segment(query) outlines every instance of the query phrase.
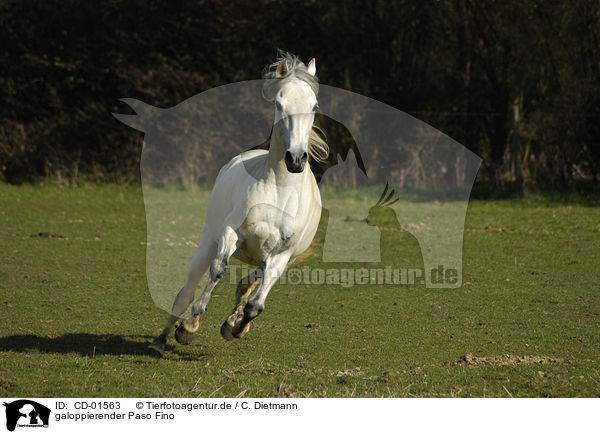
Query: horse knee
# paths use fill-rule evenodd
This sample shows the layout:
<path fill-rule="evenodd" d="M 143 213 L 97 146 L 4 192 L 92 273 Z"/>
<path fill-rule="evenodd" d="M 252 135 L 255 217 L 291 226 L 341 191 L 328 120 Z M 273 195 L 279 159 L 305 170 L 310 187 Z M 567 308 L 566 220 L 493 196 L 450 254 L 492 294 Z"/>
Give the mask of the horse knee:
<path fill-rule="evenodd" d="M 264 309 L 264 304 L 256 302 L 249 301 L 244 308 L 244 315 L 246 318 L 253 319 L 260 315 Z"/>
<path fill-rule="evenodd" d="M 210 276 L 211 280 L 216 281 L 220 280 L 225 274 L 228 268 L 228 263 L 227 258 L 220 259 L 218 258 L 211 263 L 210 270 Z"/>

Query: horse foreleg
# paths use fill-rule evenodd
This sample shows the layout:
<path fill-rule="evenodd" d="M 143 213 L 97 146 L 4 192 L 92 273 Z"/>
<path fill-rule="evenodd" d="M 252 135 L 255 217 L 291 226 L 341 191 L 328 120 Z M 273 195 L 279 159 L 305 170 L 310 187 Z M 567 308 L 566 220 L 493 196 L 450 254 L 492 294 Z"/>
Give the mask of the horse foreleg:
<path fill-rule="evenodd" d="M 258 268 L 252 272 L 238 283 L 236 291 L 236 304 L 231 315 L 228 318 L 222 325 L 221 330 L 221 334 L 224 339 L 229 340 L 234 338 L 232 331 L 236 321 L 240 321 L 243 316 L 243 312 L 249 296 L 259 283 L 261 278 L 261 273 L 262 269 Z"/>
<path fill-rule="evenodd" d="M 282 253 L 267 260 L 265 266 L 263 276 L 256 292 L 247 302 L 244 307 L 242 315 L 236 319 L 231 333 L 234 338 L 240 338 L 248 331 L 251 321 L 257 317 L 264 310 L 265 302 L 269 292 L 281 275 L 288 264 L 290 256 L 288 253 Z"/>
<path fill-rule="evenodd" d="M 175 333 L 176 340 L 181 344 L 187 345 L 192 341 L 194 334 L 199 330 L 199 316 L 205 312 L 214 288 L 226 273 L 231 255 L 236 251 L 239 238 L 236 233 L 229 227 L 227 227 L 219 243 L 217 251 L 217 257 L 211 262 L 210 271 L 210 279 L 200 297 L 193 303 L 191 315 L 180 324 Z"/>

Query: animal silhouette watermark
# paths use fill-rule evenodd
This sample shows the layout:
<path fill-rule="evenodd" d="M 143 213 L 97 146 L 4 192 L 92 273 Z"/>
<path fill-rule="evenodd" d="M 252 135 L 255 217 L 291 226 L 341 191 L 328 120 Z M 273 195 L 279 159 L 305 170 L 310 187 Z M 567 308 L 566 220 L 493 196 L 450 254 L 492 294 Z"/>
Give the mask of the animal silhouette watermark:
<path fill-rule="evenodd" d="M 36 427 L 48 427 L 51 410 L 43 405 L 31 400 L 22 399 L 8 403 L 4 403 L 6 416 L 6 427 L 8 431 L 14 431 L 16 427 L 25 427 L 29 428 Z"/>
<path fill-rule="evenodd" d="M 146 272 L 148 287 L 156 305 L 173 314 L 164 330 L 168 330 L 192 300 L 196 285 L 206 287 L 179 337 L 183 343 L 196 328 L 214 285 L 228 274 L 243 279 L 246 273 L 251 283 L 238 282 L 235 312 L 228 318 L 226 330 L 234 330 L 233 337 L 240 337 L 251 319 L 261 312 L 268 289 L 276 282 L 297 282 L 299 273 L 304 282 L 356 285 L 367 281 L 385 285 L 422 284 L 429 288 L 456 288 L 462 285 L 462 253 L 464 226 L 469 197 L 481 158 L 436 129 L 394 108 L 353 92 L 318 83 L 314 60 L 305 65 L 292 56 L 283 56 L 264 79 L 234 83 L 207 90 L 171 108 L 161 109 L 130 98 L 123 100 L 136 114 L 114 114 L 119 120 L 145 134 L 140 165 L 147 225 Z M 156 194 L 156 190 L 174 183 L 212 188 L 211 198 L 194 209 L 194 234 L 189 222 L 181 222 L 182 202 L 176 196 Z M 345 127 L 355 144 L 336 150 L 336 143 L 325 143 L 312 125 L 317 116 L 329 118 Z M 278 252 L 301 246 L 311 237 L 317 238 L 309 273 L 297 268 L 304 254 L 296 252 L 286 261 L 275 262 L 256 253 Z M 338 187 L 336 181 L 348 174 L 352 174 L 352 191 L 347 202 L 336 193 L 320 195 L 319 190 Z M 274 187 L 267 193 L 247 186 L 261 185 L 265 176 L 262 160 L 274 166 Z M 200 240 L 220 235 L 217 264 L 209 263 L 213 256 L 193 247 L 208 245 Z M 313 189 L 312 180 L 301 188 L 291 181 L 310 168 L 320 189 Z M 227 260 L 234 251 L 234 258 L 259 267 L 234 273 L 237 265 Z M 193 278 L 185 291 L 173 282 L 176 276 L 186 276 Z M 309 209 L 311 226 L 303 229 L 294 226 Z M 380 187 L 384 190 L 376 204 L 369 200 Z M 288 98 L 289 89 L 302 93 L 302 98 Z M 277 267 L 277 276 L 271 277 L 264 267 Z M 164 332 L 155 348 L 162 355 Z M 229 213 L 230 202 L 249 205 L 233 207 Z M 306 231 L 310 236 L 297 240 Z M 179 245 L 174 238 L 186 241 Z M 232 334 L 221 332 L 226 339 Z"/>

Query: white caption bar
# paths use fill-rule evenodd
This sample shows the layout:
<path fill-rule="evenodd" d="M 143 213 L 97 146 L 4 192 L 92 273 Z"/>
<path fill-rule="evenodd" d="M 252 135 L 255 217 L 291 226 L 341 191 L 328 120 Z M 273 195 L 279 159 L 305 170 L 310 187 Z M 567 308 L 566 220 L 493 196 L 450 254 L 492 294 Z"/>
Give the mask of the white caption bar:
<path fill-rule="evenodd" d="M 525 432 L 580 432 L 598 428 L 594 415 L 600 404 L 599 399 L 273 399 L 245 398 L 235 399 L 107 398 L 56 399 L 44 398 L 5 398 L 1 422 L 10 431 L 22 434 L 43 432 L 78 433 L 119 433 L 134 429 L 149 433 L 161 433 L 188 428 L 198 432 L 214 433 L 228 430 L 261 433 L 329 432 L 360 433 L 391 429 L 395 432 L 427 432 L 434 431 L 456 433 L 484 432 L 488 433 Z"/>

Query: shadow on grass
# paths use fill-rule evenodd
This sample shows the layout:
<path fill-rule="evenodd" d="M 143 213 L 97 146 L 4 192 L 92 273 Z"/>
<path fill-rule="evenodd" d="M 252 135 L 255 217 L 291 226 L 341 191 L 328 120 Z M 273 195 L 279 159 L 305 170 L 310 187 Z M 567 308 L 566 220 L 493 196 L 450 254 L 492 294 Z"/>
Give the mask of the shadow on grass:
<path fill-rule="evenodd" d="M 32 334 L 7 336 L 0 338 L 0 351 L 26 352 L 37 351 L 44 353 L 59 353 L 64 354 L 73 353 L 77 353 L 82 356 L 109 355 L 147 355 L 147 346 L 152 341 L 152 337 L 148 336 L 135 336 L 137 338 L 145 338 L 144 343 L 129 339 L 134 336 L 109 335 L 107 334 L 98 335 L 85 333 L 74 333 L 55 337 L 36 336 Z M 171 351 L 175 350 L 173 346 L 167 345 L 167 350 Z"/>

